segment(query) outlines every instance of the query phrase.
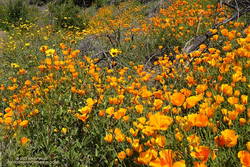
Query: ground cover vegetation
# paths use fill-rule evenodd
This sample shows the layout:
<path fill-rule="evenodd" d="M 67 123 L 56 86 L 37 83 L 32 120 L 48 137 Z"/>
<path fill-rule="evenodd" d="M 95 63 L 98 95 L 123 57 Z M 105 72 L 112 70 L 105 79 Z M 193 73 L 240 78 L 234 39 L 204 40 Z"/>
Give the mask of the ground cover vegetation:
<path fill-rule="evenodd" d="M 2 0 L 0 7 L 0 61 L 0 130 L 1 152 L 0 161 L 3 166 L 40 166 L 41 164 L 49 166 L 137 166 L 168 167 L 218 167 L 222 166 L 233 167 L 250 167 L 250 107 L 249 102 L 250 90 L 250 36 L 249 13 L 239 13 L 248 9 L 247 5 L 238 5 L 236 10 L 226 3 L 211 0 L 119 1 L 92 1 L 90 7 L 81 7 L 82 1 L 44 1 L 38 0 L 26 1 L 14 0 L 6 1 Z M 198 38 L 206 33 L 206 39 L 195 48 L 190 50 Z M 230 20 L 236 11 L 238 16 Z"/>

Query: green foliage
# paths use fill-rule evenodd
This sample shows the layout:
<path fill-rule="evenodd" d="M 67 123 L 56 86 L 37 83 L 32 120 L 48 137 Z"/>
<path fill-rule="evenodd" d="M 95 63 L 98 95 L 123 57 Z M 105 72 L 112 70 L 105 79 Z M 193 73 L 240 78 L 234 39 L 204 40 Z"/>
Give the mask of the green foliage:
<path fill-rule="evenodd" d="M 82 7 L 90 7 L 94 1 L 92 0 L 73 0 L 74 4 L 79 6 Z M 54 0 L 29 0 L 30 5 L 31 4 L 34 4 L 40 6 L 46 5 L 47 3 L 54 2 L 52 1 Z M 64 3 L 68 0 L 56 0 L 58 1 L 54 1 L 55 2 L 60 4 L 63 3 Z"/>
<path fill-rule="evenodd" d="M 54 0 L 29 0 L 29 3 L 32 4 L 36 4 L 40 6 L 45 4 L 49 2 L 52 2 Z"/>
<path fill-rule="evenodd" d="M 97 8 L 104 7 L 102 6 L 109 5 L 117 5 L 122 2 L 124 2 L 124 0 L 96 0 L 92 1 L 94 2 Z"/>
<path fill-rule="evenodd" d="M 12 0 L 8 1 L 8 2 L 6 6 L 6 17 L 7 21 L 11 22 L 12 23 L 16 23 L 21 21 L 19 20 L 24 20 L 28 18 L 28 10 L 26 2 L 22 0 Z"/>
<path fill-rule="evenodd" d="M 108 0 L 96 0 L 95 2 L 97 7 L 101 7 L 105 5 L 106 3 L 107 5 Z"/>
<path fill-rule="evenodd" d="M 13 29 L 13 27 L 30 22 L 34 22 L 35 20 L 35 19 L 34 15 L 37 14 L 37 9 L 33 7 L 29 6 L 26 0 L 10 0 L 6 1 L 1 1 L 0 4 L 0 28 L 4 30 L 8 30 Z"/>
<path fill-rule="evenodd" d="M 49 11 L 53 17 L 53 20 L 55 24 L 59 27 L 64 28 L 72 28 L 83 29 L 86 27 L 87 21 L 86 17 L 84 15 L 80 15 L 81 11 L 81 8 L 75 5 L 73 1 L 69 0 L 66 1 L 58 3 L 51 3 L 49 6 Z"/>
<path fill-rule="evenodd" d="M 238 152 L 247 149 L 246 144 L 249 140 L 250 129 L 248 123 L 241 124 L 240 119 L 249 120 L 249 102 L 241 99 L 241 95 L 246 95 L 249 99 L 250 61 L 247 55 L 248 44 L 244 33 L 231 25 L 227 27 L 229 32 L 234 32 L 238 35 L 229 42 L 227 36 L 221 35 L 221 29 L 218 29 L 218 40 L 211 40 L 206 48 L 200 55 L 190 54 L 178 54 L 177 49 L 183 47 L 190 38 L 205 32 L 212 26 L 208 23 L 214 21 L 205 18 L 197 24 L 190 25 L 186 24 L 187 8 L 182 4 L 172 12 L 162 11 L 161 15 L 154 11 L 146 15 L 147 6 L 150 10 L 153 2 L 145 7 L 139 1 L 117 5 L 121 0 L 95 0 L 93 6 L 85 11 L 88 17 L 83 14 L 81 4 L 87 0 L 55 0 L 49 4 L 49 10 L 43 9 L 38 17 L 41 25 L 24 23 L 15 27 L 7 34 L 8 38 L 0 40 L 0 150 L 1 154 L 0 161 L 5 166 L 129 166 L 135 167 L 143 165 L 134 163 L 140 155 L 143 159 L 150 158 L 152 151 L 156 151 L 158 156 L 161 150 L 173 150 L 175 156 L 171 162 L 184 159 L 187 166 L 192 166 L 194 161 L 200 161 L 208 156 L 207 166 L 240 166 L 241 161 L 237 156 Z M 238 134 L 237 144 L 233 147 L 218 146 L 214 139 L 220 136 L 221 130 L 232 129 Z M 235 117 L 233 110 L 242 110 L 229 101 L 230 96 L 237 98 L 243 109 L 238 117 L 229 124 L 225 118 Z M 186 100 L 180 107 L 173 103 L 171 99 L 179 99 L 172 95 L 179 91 Z M 165 115 L 173 118 L 174 122 L 165 130 L 160 130 L 154 126 L 164 125 Z M 128 155 L 122 162 L 118 154 L 128 149 L 134 150 L 134 155 Z M 194 107 L 188 108 L 191 97 L 197 98 L 198 94 L 203 97 Z M 223 84 L 232 84 L 232 95 L 226 95 L 222 89 Z M 211 114 L 207 121 L 208 125 L 203 124 L 201 115 Z M 209 148 L 209 153 L 199 152 L 198 146 L 204 146 Z M 7 13 L 0 22 L 0 26 L 7 26 Z M 226 43 L 232 44 L 232 49 L 228 51 L 222 50 Z M 0 1 L 0 16 L 7 11 Z M 190 142 L 187 138 L 196 135 L 200 140 Z M 48 2 L 50 0 L 31 0 L 36 4 Z M 112 57 L 112 50 L 118 50 L 122 52 Z M 142 112 L 137 112 L 138 103 L 143 106 Z M 112 136 L 112 143 L 105 139 L 108 134 Z M 57 27 L 52 24 L 47 24 L 45 19 L 52 20 Z M 217 102 L 217 95 L 223 97 L 223 102 Z M 85 30 L 74 31 L 79 28 L 85 28 L 88 19 L 88 26 Z M 231 82 L 233 76 L 242 81 Z M 141 152 L 137 151 L 139 144 L 144 147 Z M 98 10 L 94 7 L 111 4 Z M 197 20 L 203 16 L 197 8 L 198 15 Z M 49 163 L 45 165 L 37 164 L 33 161 Z M 159 113 L 159 117 L 151 118 L 154 113 Z M 33 162 L 21 165 L 24 160 Z M 27 143 L 22 143 L 22 138 L 27 138 Z M 193 158 L 194 153 L 197 148 L 197 157 Z M 250 21 L 246 18 L 240 18 L 245 22 Z M 180 15 L 183 8 L 186 15 Z M 207 4 L 201 2 L 205 10 Z M 28 12 L 29 16 L 33 12 L 29 8 Z M 154 18 L 148 18 L 149 14 L 153 14 Z M 123 108 L 128 112 L 123 116 Z M 80 53 L 73 48 L 82 49 Z M 113 106 L 114 111 L 107 110 Z M 223 109 L 228 110 L 225 115 Z M 117 132 L 121 129 L 122 135 Z M 135 139 L 141 140 L 138 144 Z M 214 160 L 213 153 L 217 156 Z"/>
<path fill-rule="evenodd" d="M 6 20 L 5 8 L 1 3 L 0 6 L 0 16 L 1 14 L 0 21 L 0 29 L 2 29 L 6 30 L 8 27 Z"/>
<path fill-rule="evenodd" d="M 92 5 L 93 1 L 94 0 L 73 0 L 74 4 L 82 7 L 90 7 Z"/>

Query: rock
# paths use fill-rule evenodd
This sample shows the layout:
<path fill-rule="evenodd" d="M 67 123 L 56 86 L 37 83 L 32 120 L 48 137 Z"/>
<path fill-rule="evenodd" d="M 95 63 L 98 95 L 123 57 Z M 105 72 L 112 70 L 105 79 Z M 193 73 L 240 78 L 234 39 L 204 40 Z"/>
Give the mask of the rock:
<path fill-rule="evenodd" d="M 81 52 L 81 53 L 85 55 L 95 51 L 99 49 L 97 48 L 96 43 L 97 37 L 93 35 L 90 36 L 88 36 L 79 42 L 79 44 L 78 48 Z"/>
<path fill-rule="evenodd" d="M 200 35 L 192 39 L 187 42 L 185 48 L 184 46 L 183 51 L 184 53 L 188 53 L 188 54 L 194 51 L 202 44 L 208 39 L 207 35 Z"/>

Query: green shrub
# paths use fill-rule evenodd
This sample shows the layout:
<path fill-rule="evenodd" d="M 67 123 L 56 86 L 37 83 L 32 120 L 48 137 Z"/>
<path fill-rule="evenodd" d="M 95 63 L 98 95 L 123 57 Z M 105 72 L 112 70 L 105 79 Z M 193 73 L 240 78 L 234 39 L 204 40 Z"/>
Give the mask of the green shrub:
<path fill-rule="evenodd" d="M 106 3 L 107 5 L 108 0 L 95 0 L 96 5 L 97 7 L 101 7 L 105 5 Z"/>
<path fill-rule="evenodd" d="M 105 5 L 117 5 L 122 2 L 127 1 L 125 0 L 95 0 L 92 2 L 95 2 L 97 8 L 102 7 Z"/>
<path fill-rule="evenodd" d="M 77 28 L 81 29 L 85 28 L 87 21 L 86 16 L 85 18 L 82 14 L 81 16 L 81 11 L 82 9 L 78 6 L 76 6 L 72 0 L 68 0 L 63 2 L 57 3 L 51 3 L 49 6 L 49 11 L 53 18 L 53 22 L 58 26 L 64 28 Z"/>
<path fill-rule="evenodd" d="M 22 0 L 9 0 L 6 5 L 7 22 L 8 21 L 12 23 L 16 23 L 21 21 L 19 20 L 26 20 L 28 17 L 28 10 L 27 6 L 26 1 Z"/>
<path fill-rule="evenodd" d="M 29 0 L 30 5 L 31 4 L 35 4 L 40 6 L 44 5 L 49 2 L 54 1 L 52 0 Z"/>
<path fill-rule="evenodd" d="M 0 4 L 0 28 L 4 30 L 9 30 L 13 28 L 13 26 L 18 26 L 21 24 L 27 23 L 29 22 L 33 22 L 35 19 L 34 15 L 37 14 L 37 9 L 28 5 L 28 1 L 24 0 L 7 0 L 5 1 L 1 1 Z"/>
<path fill-rule="evenodd" d="M 73 0 L 75 5 L 77 5 L 83 7 L 90 7 L 92 5 L 93 1 L 94 0 Z"/>
<path fill-rule="evenodd" d="M 95 1 L 93 0 L 73 0 L 74 4 L 79 6 L 82 7 L 87 7 L 91 6 L 91 4 Z M 30 5 L 31 4 L 35 4 L 41 6 L 53 1 L 54 0 L 29 0 Z M 57 0 L 56 3 L 63 3 L 68 0 Z"/>
<path fill-rule="evenodd" d="M 5 10 L 5 9 L 2 3 L 0 3 L 0 16 L 1 14 L 0 21 L 0 29 L 7 29 L 6 21 L 5 17 L 6 19 Z"/>

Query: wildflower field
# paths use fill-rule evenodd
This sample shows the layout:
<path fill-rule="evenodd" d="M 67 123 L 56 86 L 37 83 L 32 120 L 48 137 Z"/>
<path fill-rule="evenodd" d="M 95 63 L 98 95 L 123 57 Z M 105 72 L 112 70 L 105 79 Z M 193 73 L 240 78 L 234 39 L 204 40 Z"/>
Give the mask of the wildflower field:
<path fill-rule="evenodd" d="M 0 71 L 0 166 L 104 166 L 130 166 L 173 167 L 250 167 L 250 12 L 238 13 L 249 6 L 239 6 L 238 11 L 216 0 L 173 0 L 142 2 L 133 0 L 97 5 L 102 1 L 95 1 L 93 5 L 87 8 L 75 7 L 69 0 L 58 5 L 52 1 L 43 8 L 32 5 L 26 18 L 10 15 L 2 16 L 1 11 L 7 10 L 0 0 Z M 194 47 L 193 43 L 197 43 L 197 37 L 206 39 Z M 18 19 L 11 22 L 10 17 Z M 236 12 L 236 17 L 230 20 Z"/>

